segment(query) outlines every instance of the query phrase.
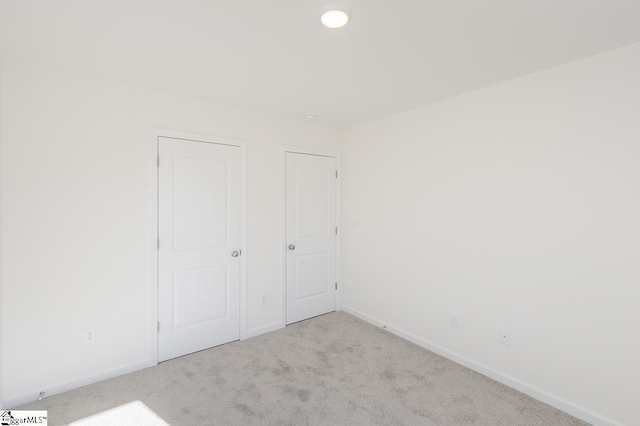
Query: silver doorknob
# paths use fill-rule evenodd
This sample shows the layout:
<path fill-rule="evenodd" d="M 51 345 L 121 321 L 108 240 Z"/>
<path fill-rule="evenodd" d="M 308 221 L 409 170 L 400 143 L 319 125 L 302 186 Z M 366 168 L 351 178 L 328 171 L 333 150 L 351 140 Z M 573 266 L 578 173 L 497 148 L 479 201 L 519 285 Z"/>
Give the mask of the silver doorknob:
<path fill-rule="evenodd" d="M 239 256 L 239 252 L 236 250 L 234 250 L 231 254 L 232 257 L 237 257 Z"/>
<path fill-rule="evenodd" d="M 288 246 L 289 251 L 290 250 L 295 250 L 295 245 L 291 244 Z"/>

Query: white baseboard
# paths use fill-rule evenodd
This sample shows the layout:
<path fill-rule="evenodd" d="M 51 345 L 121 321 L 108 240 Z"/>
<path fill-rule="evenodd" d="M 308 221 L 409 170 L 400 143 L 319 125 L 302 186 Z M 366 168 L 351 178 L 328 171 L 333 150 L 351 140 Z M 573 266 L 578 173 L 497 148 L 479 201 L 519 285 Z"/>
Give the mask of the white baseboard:
<path fill-rule="evenodd" d="M 280 321 L 275 323 L 264 326 L 248 330 L 247 333 L 247 338 L 255 337 L 264 334 L 284 328 L 286 326 Z"/>
<path fill-rule="evenodd" d="M 7 398 L 4 402 L 4 408 L 9 409 L 38 400 L 41 391 L 45 391 L 44 398 L 57 394 L 68 391 L 99 382 L 147 368 L 151 365 L 148 359 L 128 365 L 96 374 L 89 375 L 79 379 L 56 385 L 49 386 L 35 390 L 16 397 Z"/>
<path fill-rule="evenodd" d="M 45 398 L 57 394 L 75 389 L 112 378 L 137 371 L 157 365 L 149 360 L 145 360 L 122 367 L 96 374 L 87 376 L 77 380 L 73 380 L 65 383 L 46 387 L 35 390 L 16 397 L 12 397 L 5 399 L 3 405 L 0 406 L 1 409 L 9 409 L 38 400 L 40 391 L 45 391 Z M 265 326 L 253 329 L 247 331 L 247 338 L 254 337 L 284 328 L 283 322 L 276 322 Z"/>
<path fill-rule="evenodd" d="M 607 417 L 566 400 L 560 397 L 516 378 L 500 372 L 494 369 L 414 335 L 378 319 L 363 313 L 358 310 L 342 305 L 343 311 L 379 327 L 386 326 L 386 330 L 396 335 L 435 353 L 497 381 L 584 421 L 596 426 L 626 426 Z"/>

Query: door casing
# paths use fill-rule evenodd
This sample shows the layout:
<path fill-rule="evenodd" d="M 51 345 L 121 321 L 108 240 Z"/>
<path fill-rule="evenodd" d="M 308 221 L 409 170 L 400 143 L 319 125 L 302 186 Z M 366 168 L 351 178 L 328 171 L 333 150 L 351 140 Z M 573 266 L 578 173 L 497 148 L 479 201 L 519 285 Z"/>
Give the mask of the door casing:
<path fill-rule="evenodd" d="M 283 146 L 281 150 L 281 162 L 282 184 L 281 188 L 282 212 L 282 231 L 281 235 L 282 271 L 282 328 L 286 327 L 287 321 L 287 299 L 286 270 L 287 245 L 286 224 L 286 157 L 287 153 L 295 153 L 336 158 L 336 168 L 338 175 L 336 186 L 336 224 L 338 231 L 336 238 L 336 279 L 338 286 L 336 293 L 336 311 L 342 311 L 341 296 L 342 287 L 341 282 L 341 237 L 343 230 L 341 224 L 341 211 L 340 207 L 341 195 L 341 183 L 342 175 L 340 154 L 338 152 L 290 146 Z"/>
<path fill-rule="evenodd" d="M 237 139 L 162 129 L 152 128 L 150 132 L 149 153 L 149 194 L 148 263 L 149 285 L 149 320 L 148 329 L 150 334 L 149 349 L 149 366 L 154 366 L 158 364 L 158 336 L 157 332 L 158 314 L 158 251 L 157 247 L 158 237 L 158 216 L 159 212 L 158 199 L 158 137 L 164 137 L 216 144 L 236 146 L 240 148 L 240 249 L 242 253 L 240 257 L 240 340 L 246 339 L 247 335 L 246 296 L 247 292 L 246 277 L 247 254 L 246 245 L 246 142 Z"/>

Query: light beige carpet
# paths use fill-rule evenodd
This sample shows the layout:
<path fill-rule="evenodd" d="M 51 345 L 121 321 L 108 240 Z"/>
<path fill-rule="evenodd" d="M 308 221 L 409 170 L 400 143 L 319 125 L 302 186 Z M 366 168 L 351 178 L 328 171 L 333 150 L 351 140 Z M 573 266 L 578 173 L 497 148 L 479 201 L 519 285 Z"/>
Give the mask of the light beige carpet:
<path fill-rule="evenodd" d="M 486 425 L 524 426 L 584 425 L 584 423 L 562 412 L 345 313 L 337 312 L 298 323 L 281 330 L 244 341 L 232 343 L 162 363 L 155 367 L 54 396 L 20 407 L 24 409 L 47 409 L 50 425 L 66 424 L 82 419 L 81 425 L 146 425 L 150 424 L 191 425 Z"/>

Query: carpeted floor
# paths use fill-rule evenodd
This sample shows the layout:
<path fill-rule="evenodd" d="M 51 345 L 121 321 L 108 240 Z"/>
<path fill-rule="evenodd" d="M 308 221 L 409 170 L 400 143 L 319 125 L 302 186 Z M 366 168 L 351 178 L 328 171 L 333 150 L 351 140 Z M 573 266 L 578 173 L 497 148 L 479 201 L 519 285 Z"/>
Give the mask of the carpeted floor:
<path fill-rule="evenodd" d="M 232 343 L 165 362 L 155 367 L 54 396 L 16 409 L 48 410 L 49 425 L 67 424 L 78 420 L 77 425 L 133 425 L 168 424 L 176 426 L 205 425 L 495 425 L 522 426 L 585 425 L 581 421 L 540 402 L 345 313 L 337 312 L 298 323 L 281 330 L 244 341 Z"/>

